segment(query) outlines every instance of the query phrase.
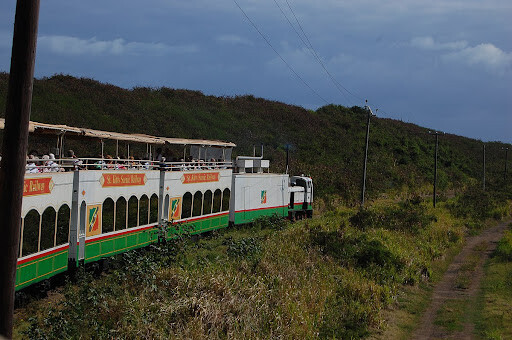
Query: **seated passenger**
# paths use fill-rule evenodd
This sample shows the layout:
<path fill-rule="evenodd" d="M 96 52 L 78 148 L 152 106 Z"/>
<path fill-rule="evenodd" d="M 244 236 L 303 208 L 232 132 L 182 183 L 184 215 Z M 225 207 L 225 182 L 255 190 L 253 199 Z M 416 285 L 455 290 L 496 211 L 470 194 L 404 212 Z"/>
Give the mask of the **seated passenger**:
<path fill-rule="evenodd" d="M 115 165 L 115 169 L 118 170 L 126 170 L 126 168 L 123 161 L 121 161 L 120 157 L 117 157 L 116 160 Z"/>
<path fill-rule="evenodd" d="M 67 158 L 69 158 L 69 161 L 65 162 L 67 163 L 66 171 L 72 171 L 79 170 L 82 166 L 82 161 L 78 159 L 73 150 L 69 149 L 67 153 Z"/>
<path fill-rule="evenodd" d="M 27 156 L 26 174 L 27 173 L 39 173 L 40 171 L 36 165 L 35 161 L 35 157 L 31 154 Z"/>
<path fill-rule="evenodd" d="M 113 157 L 111 155 L 107 155 L 106 158 L 106 168 L 111 170 L 115 169 L 114 160 L 113 162 Z"/>
<path fill-rule="evenodd" d="M 64 171 L 55 161 L 55 156 L 53 153 L 49 153 L 48 168 L 49 166 L 50 172 L 60 172 Z"/>
<path fill-rule="evenodd" d="M 140 164 L 137 162 L 135 160 L 134 156 L 130 156 L 129 159 L 128 164 L 128 168 L 131 169 L 139 169 Z"/>

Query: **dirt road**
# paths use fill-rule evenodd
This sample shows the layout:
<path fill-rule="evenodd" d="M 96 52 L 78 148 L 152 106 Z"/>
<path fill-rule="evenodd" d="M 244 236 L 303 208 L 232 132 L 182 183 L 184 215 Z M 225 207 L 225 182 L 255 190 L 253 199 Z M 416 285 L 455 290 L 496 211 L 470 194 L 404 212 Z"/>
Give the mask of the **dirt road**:
<path fill-rule="evenodd" d="M 413 334 L 413 339 L 474 339 L 474 321 L 470 319 L 467 309 L 474 308 L 481 281 L 484 274 L 483 267 L 485 262 L 496 247 L 497 243 L 502 236 L 510 220 L 483 231 L 480 235 L 468 237 L 467 242 L 462 250 L 454 259 L 441 280 L 434 289 L 430 306 L 426 309 L 419 326 Z"/>

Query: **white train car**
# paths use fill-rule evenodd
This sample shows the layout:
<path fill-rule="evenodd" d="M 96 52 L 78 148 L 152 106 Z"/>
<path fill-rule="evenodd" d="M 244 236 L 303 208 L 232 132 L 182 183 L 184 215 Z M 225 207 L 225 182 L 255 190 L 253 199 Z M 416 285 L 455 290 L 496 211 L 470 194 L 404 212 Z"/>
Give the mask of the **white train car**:
<path fill-rule="evenodd" d="M 180 139 L 118 133 L 31 122 L 28 131 L 57 137 L 57 159 L 51 161 L 47 158 L 27 159 L 22 207 L 20 247 L 16 278 L 16 289 L 18 290 L 85 263 L 89 263 L 165 239 L 171 239 L 184 232 L 195 234 L 226 227 L 230 224 L 250 223 L 260 216 L 277 216 L 295 218 L 312 215 L 313 185 L 310 177 L 269 173 L 269 161 L 258 157 L 238 157 L 234 166 L 230 156 L 234 143 L 217 141 Z M 63 135 L 80 139 L 95 139 L 101 141 L 101 158 L 63 158 Z M 104 140 L 129 143 L 145 143 L 149 154 L 146 160 L 135 160 L 128 154 L 125 160 L 103 157 Z M 155 147 L 168 146 L 183 147 L 183 158 L 170 161 L 150 151 Z M 0 129 L 4 125 L 0 118 Z"/>

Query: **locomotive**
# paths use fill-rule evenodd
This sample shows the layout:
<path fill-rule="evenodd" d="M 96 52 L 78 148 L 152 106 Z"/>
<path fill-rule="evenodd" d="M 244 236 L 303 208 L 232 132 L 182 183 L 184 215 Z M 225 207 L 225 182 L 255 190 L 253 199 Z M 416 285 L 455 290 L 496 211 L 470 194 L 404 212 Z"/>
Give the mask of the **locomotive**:
<path fill-rule="evenodd" d="M 49 124 L 30 122 L 29 132 L 57 138 L 57 157 L 27 160 L 27 171 L 24 181 L 19 252 L 16 274 L 16 291 L 76 267 L 164 240 L 170 240 L 186 228 L 192 235 L 239 224 L 249 223 L 262 216 L 275 215 L 293 220 L 312 217 L 313 181 L 309 176 L 269 173 L 269 161 L 260 156 L 239 156 L 231 160 L 232 150 L 236 145 L 228 142 L 160 137 L 137 134 L 127 134 Z M 65 137 L 86 140 L 95 139 L 100 140 L 102 147 L 101 157 L 93 158 L 63 157 L 62 150 Z M 128 153 L 125 159 L 108 159 L 103 156 L 103 140 L 146 144 L 147 159 L 136 160 Z M 156 147 L 168 145 L 181 146 L 184 151 L 182 159 L 169 162 L 153 152 Z M 0 129 L 5 125 L 1 119 Z"/>

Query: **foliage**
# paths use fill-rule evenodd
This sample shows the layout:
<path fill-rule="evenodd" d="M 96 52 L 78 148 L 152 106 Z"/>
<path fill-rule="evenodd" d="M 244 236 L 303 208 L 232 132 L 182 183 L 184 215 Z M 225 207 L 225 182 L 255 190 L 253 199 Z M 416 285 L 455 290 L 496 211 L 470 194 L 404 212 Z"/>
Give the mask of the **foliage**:
<path fill-rule="evenodd" d="M 417 233 L 421 230 L 429 226 L 435 219 L 434 215 L 428 214 L 426 207 L 422 204 L 420 198 L 415 198 L 411 200 L 407 200 L 396 205 L 382 208 L 380 210 L 374 209 L 360 209 L 355 215 L 350 218 L 350 223 L 357 228 L 363 230 L 370 228 L 383 228 L 391 230 L 399 230 L 413 233 Z"/>
<path fill-rule="evenodd" d="M 291 172 L 309 174 L 314 178 L 316 197 L 339 196 L 345 203 L 354 204 L 359 198 L 365 133 L 366 111 L 356 106 L 349 108 L 337 105 L 327 105 L 315 111 L 251 96 L 219 97 L 207 96 L 198 91 L 165 88 L 149 88 L 139 87 L 129 90 L 83 78 L 78 79 L 67 75 L 55 75 L 51 77 L 35 80 L 31 119 L 36 121 L 122 132 L 189 138 L 203 138 L 234 141 L 237 145 L 235 154 L 252 154 L 252 146 L 264 143 L 265 157 L 270 159 L 274 171 L 284 171 L 286 156 L 285 144 L 291 145 Z M 376 117 L 372 121 L 368 159 L 367 193 L 372 200 L 384 192 L 399 192 L 404 189 L 417 190 L 433 181 L 434 141 L 425 128 L 395 120 Z M 456 190 L 480 179 L 482 142 L 449 134 L 441 137 L 439 142 L 438 185 L 439 190 Z M 487 143 L 487 186 L 493 190 L 500 190 L 506 183 L 503 177 L 503 143 Z M 97 156 L 101 149 L 100 141 L 94 140 L 89 143 L 80 143 L 68 138 L 63 148 L 75 150 L 79 156 Z M 54 140 L 30 136 L 31 147 L 44 154 L 55 145 Z M 0 106 L 5 107 L 8 75 L 0 72 Z M 131 153 L 141 157 L 146 151 L 145 146 L 130 145 Z M 107 140 L 104 152 L 114 154 L 116 144 Z M 126 145 L 120 145 L 120 154 L 126 153 Z M 511 199 L 512 190 L 509 185 L 509 191 L 504 191 Z"/>
<path fill-rule="evenodd" d="M 432 262 L 459 242 L 464 226 L 446 219 L 446 210 L 437 210 L 436 218 L 414 232 L 405 231 L 409 228 L 368 227 L 364 231 L 348 222 L 361 212 L 355 209 L 339 208 L 322 217 L 292 224 L 272 217 L 263 218 L 251 224 L 180 239 L 119 255 L 108 262 L 108 271 L 95 277 L 91 271 L 80 272 L 77 283 L 64 286 L 52 303 L 36 302 L 18 313 L 18 317 L 29 315 L 23 322 L 18 320 L 18 332 L 29 338 L 43 339 L 83 337 L 116 338 L 333 338 L 363 338 L 383 326 L 382 311 L 394 301 L 402 285 L 412 285 L 430 278 Z M 384 216 L 386 211 L 400 211 L 406 206 L 424 203 L 403 202 L 398 204 L 374 205 L 370 209 Z M 427 209 L 421 216 L 431 215 Z"/>
<path fill-rule="evenodd" d="M 502 197 L 497 193 L 489 190 L 485 191 L 478 187 L 473 186 L 468 188 L 460 195 L 457 198 L 453 203 L 448 204 L 449 209 L 456 217 L 465 218 L 469 218 L 478 221 L 482 221 L 486 219 L 491 218 L 498 220 L 503 218 L 507 214 L 506 203 Z"/>
<path fill-rule="evenodd" d="M 505 262 L 507 261 L 512 262 L 512 230 L 509 230 L 505 232 L 504 236 L 498 243 L 494 253 L 493 256 L 501 261 Z"/>

